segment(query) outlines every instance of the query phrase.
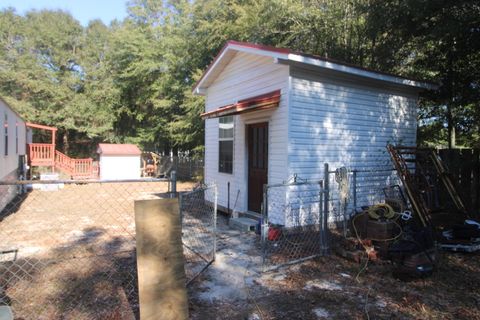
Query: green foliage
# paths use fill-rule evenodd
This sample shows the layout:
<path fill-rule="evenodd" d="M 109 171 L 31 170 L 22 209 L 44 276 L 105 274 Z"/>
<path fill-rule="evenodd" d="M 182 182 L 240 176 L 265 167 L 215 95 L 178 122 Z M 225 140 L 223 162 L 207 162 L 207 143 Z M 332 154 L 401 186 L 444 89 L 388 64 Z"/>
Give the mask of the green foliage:
<path fill-rule="evenodd" d="M 94 138 L 106 135 L 112 130 L 113 119 L 112 114 L 112 105 L 116 100 L 116 91 L 109 78 L 108 70 L 102 60 L 105 52 L 102 48 L 109 30 L 98 22 L 93 22 L 85 30 L 70 14 L 60 11 L 31 11 L 24 17 L 16 15 L 11 9 L 0 12 L 0 31 L 3 35 L 0 39 L 0 64 L 2 69 L 0 81 L 0 94 L 9 98 L 11 102 L 27 120 L 58 127 L 61 135 L 60 140 L 68 151 L 69 138 L 76 140 L 87 138 Z"/>
<path fill-rule="evenodd" d="M 480 8 L 474 1 L 380 0 L 144 0 L 132 0 L 127 3 L 129 15 L 125 20 L 107 26 L 98 20 L 82 26 L 68 13 L 60 11 L 32 11 L 23 16 L 10 9 L 0 11 L 0 92 L 27 120 L 59 127 L 59 142 L 72 153 L 89 153 L 73 146 L 89 140 L 91 152 L 98 141 L 133 142 L 145 149 L 160 151 L 186 150 L 202 153 L 205 126 L 199 116 L 204 107 L 204 98 L 191 95 L 191 87 L 227 40 L 248 41 L 289 48 L 402 75 L 442 81 L 440 89 L 423 97 L 419 115 L 420 120 L 419 137 L 421 143 L 432 145 L 448 144 L 456 132 L 458 146 L 480 146 L 479 76 L 480 64 Z"/>
<path fill-rule="evenodd" d="M 395 0 L 373 1 L 368 11 L 372 18 L 368 20 L 370 33 L 375 40 L 373 66 L 380 69 L 384 68 L 402 74 L 414 77 L 439 81 L 442 86 L 435 92 L 426 93 L 420 113 L 430 112 L 430 121 L 434 121 L 439 128 L 441 124 L 446 128 L 448 145 L 453 146 L 457 144 L 471 147 L 479 145 L 478 134 L 479 123 L 478 112 L 480 96 L 480 7 L 477 1 L 466 0 L 457 1 L 441 0 L 437 1 L 417 0 L 401 1 Z M 425 128 L 420 127 L 420 131 L 430 129 L 430 124 Z"/>

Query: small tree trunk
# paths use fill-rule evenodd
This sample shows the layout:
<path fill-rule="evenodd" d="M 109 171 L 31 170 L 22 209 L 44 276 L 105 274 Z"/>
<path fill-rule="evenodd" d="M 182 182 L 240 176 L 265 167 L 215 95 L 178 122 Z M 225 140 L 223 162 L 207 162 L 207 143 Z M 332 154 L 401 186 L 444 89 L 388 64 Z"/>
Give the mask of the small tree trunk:
<path fill-rule="evenodd" d="M 370 60 L 370 66 L 371 68 L 375 68 L 375 59 L 376 61 L 375 55 L 376 37 L 374 36 L 371 40 Z"/>
<path fill-rule="evenodd" d="M 451 105 L 447 106 L 447 117 L 448 143 L 448 148 L 450 149 L 455 148 L 456 144 L 455 126 L 452 113 L 451 106 L 449 106 Z"/>
<path fill-rule="evenodd" d="M 456 134 L 455 125 L 454 127 L 453 123 L 449 129 L 449 149 L 452 149 L 456 147 Z"/>
<path fill-rule="evenodd" d="M 67 155 L 69 154 L 69 142 L 68 135 L 68 131 L 67 129 L 64 133 L 63 138 L 63 142 L 64 148 L 63 152 Z"/>

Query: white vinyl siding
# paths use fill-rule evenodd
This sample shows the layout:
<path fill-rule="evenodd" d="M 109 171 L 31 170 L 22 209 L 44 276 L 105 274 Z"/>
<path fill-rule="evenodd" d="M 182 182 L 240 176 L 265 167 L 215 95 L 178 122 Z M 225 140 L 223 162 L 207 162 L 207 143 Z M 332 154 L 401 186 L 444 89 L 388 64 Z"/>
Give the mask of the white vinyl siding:
<path fill-rule="evenodd" d="M 0 142 L 0 181 L 13 181 L 18 179 L 18 175 L 19 155 L 25 155 L 26 149 L 26 130 L 25 123 L 21 117 L 15 112 L 0 98 L 0 115 L 1 119 Z M 0 186 L 0 211 L 14 198 L 18 190 L 18 189 L 11 186 Z M 8 131 L 8 155 L 5 155 L 6 142 L 5 133 L 6 128 Z M 9 121 L 5 124 L 4 119 L 5 120 Z"/>
<path fill-rule="evenodd" d="M 100 167 L 100 180 L 111 180 L 134 179 L 140 179 L 141 175 L 141 170 L 140 166 L 141 162 L 139 155 L 100 155 L 99 165 Z"/>
<path fill-rule="evenodd" d="M 0 131 L 0 148 L 1 152 L 0 157 L 0 180 L 3 180 L 7 176 L 11 176 L 12 172 L 16 171 L 18 167 L 20 155 L 25 155 L 26 151 L 26 129 L 24 120 L 7 105 L 4 101 L 0 99 L 0 111 L 2 131 Z M 5 129 L 8 130 L 8 155 L 5 154 Z M 5 120 L 8 120 L 7 128 L 5 126 Z M 18 153 L 16 147 L 18 145 Z M 17 136 L 18 138 L 18 144 L 17 142 Z"/>
<path fill-rule="evenodd" d="M 416 145 L 416 113 L 417 93 L 413 90 L 390 88 L 386 89 L 374 83 L 369 83 L 364 80 L 340 79 L 331 75 L 323 77 L 320 73 L 314 74 L 307 71 L 293 69 L 292 74 L 292 85 L 290 94 L 289 125 L 288 166 L 290 175 L 297 174 L 299 178 L 324 179 L 324 163 L 328 163 L 331 170 L 344 166 L 361 170 L 377 170 L 377 172 L 368 174 L 364 173 L 359 174 L 357 181 L 358 206 L 369 204 L 382 199 L 382 189 L 386 184 L 396 183 L 396 176 L 391 172 L 381 172 L 392 167 L 386 148 L 387 143 L 411 145 Z M 331 173 L 332 211 L 338 213 L 337 186 Z"/>
<path fill-rule="evenodd" d="M 206 112 L 211 111 L 223 106 L 280 89 L 282 94 L 279 107 L 275 109 L 244 114 L 234 116 L 234 131 L 233 174 L 229 174 L 218 172 L 218 158 L 219 122 L 218 118 L 205 120 L 205 181 L 209 183 L 216 182 L 218 186 L 218 202 L 220 206 L 227 208 L 227 183 L 230 182 L 230 208 L 238 212 L 245 212 L 247 208 L 247 188 L 248 184 L 247 177 L 247 148 L 245 126 L 250 123 L 263 122 L 269 122 L 269 152 L 268 179 L 269 183 L 281 182 L 287 178 L 287 173 L 285 169 L 287 164 L 287 148 L 288 126 L 287 122 L 288 78 L 288 66 L 275 64 L 272 58 L 245 53 L 237 53 L 213 83 L 208 88 L 206 94 Z"/>

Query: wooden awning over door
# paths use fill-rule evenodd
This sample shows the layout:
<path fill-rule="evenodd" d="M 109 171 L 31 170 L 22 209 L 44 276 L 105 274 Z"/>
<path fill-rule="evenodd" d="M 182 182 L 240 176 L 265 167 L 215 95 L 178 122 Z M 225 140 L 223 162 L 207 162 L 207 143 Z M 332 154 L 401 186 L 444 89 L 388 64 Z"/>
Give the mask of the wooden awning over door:
<path fill-rule="evenodd" d="M 215 110 L 207 112 L 201 114 L 202 119 L 208 119 L 240 114 L 257 111 L 269 109 L 278 107 L 280 102 L 281 92 L 280 90 L 276 90 L 265 94 L 242 100 L 241 100 L 236 103 L 221 107 Z"/>

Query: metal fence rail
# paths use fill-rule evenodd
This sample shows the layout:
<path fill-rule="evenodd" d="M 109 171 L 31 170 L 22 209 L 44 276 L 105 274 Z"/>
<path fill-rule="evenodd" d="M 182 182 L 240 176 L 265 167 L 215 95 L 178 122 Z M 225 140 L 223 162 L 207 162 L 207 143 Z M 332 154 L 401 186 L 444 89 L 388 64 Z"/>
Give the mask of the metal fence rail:
<path fill-rule="evenodd" d="M 0 245 L 0 305 L 9 305 L 17 319 L 138 319 L 138 292 L 137 285 L 134 200 L 158 198 L 169 190 L 167 180 L 152 179 L 138 181 L 95 182 L 75 181 L 36 181 L 2 182 L 0 197 Z"/>
<path fill-rule="evenodd" d="M 328 218 L 324 210 L 324 202 L 325 190 L 322 181 L 300 181 L 296 178 L 291 182 L 264 186 L 263 219 L 261 235 L 263 262 L 263 270 L 268 271 L 286 265 L 309 259 L 325 254 L 328 248 L 327 222 Z"/>
<path fill-rule="evenodd" d="M 182 223 L 182 240 L 184 248 L 185 266 L 185 270 L 187 278 L 187 286 L 199 275 L 215 260 L 216 242 L 217 198 L 217 189 L 215 185 L 210 186 L 203 186 L 191 192 L 180 194 L 180 212 Z"/>

